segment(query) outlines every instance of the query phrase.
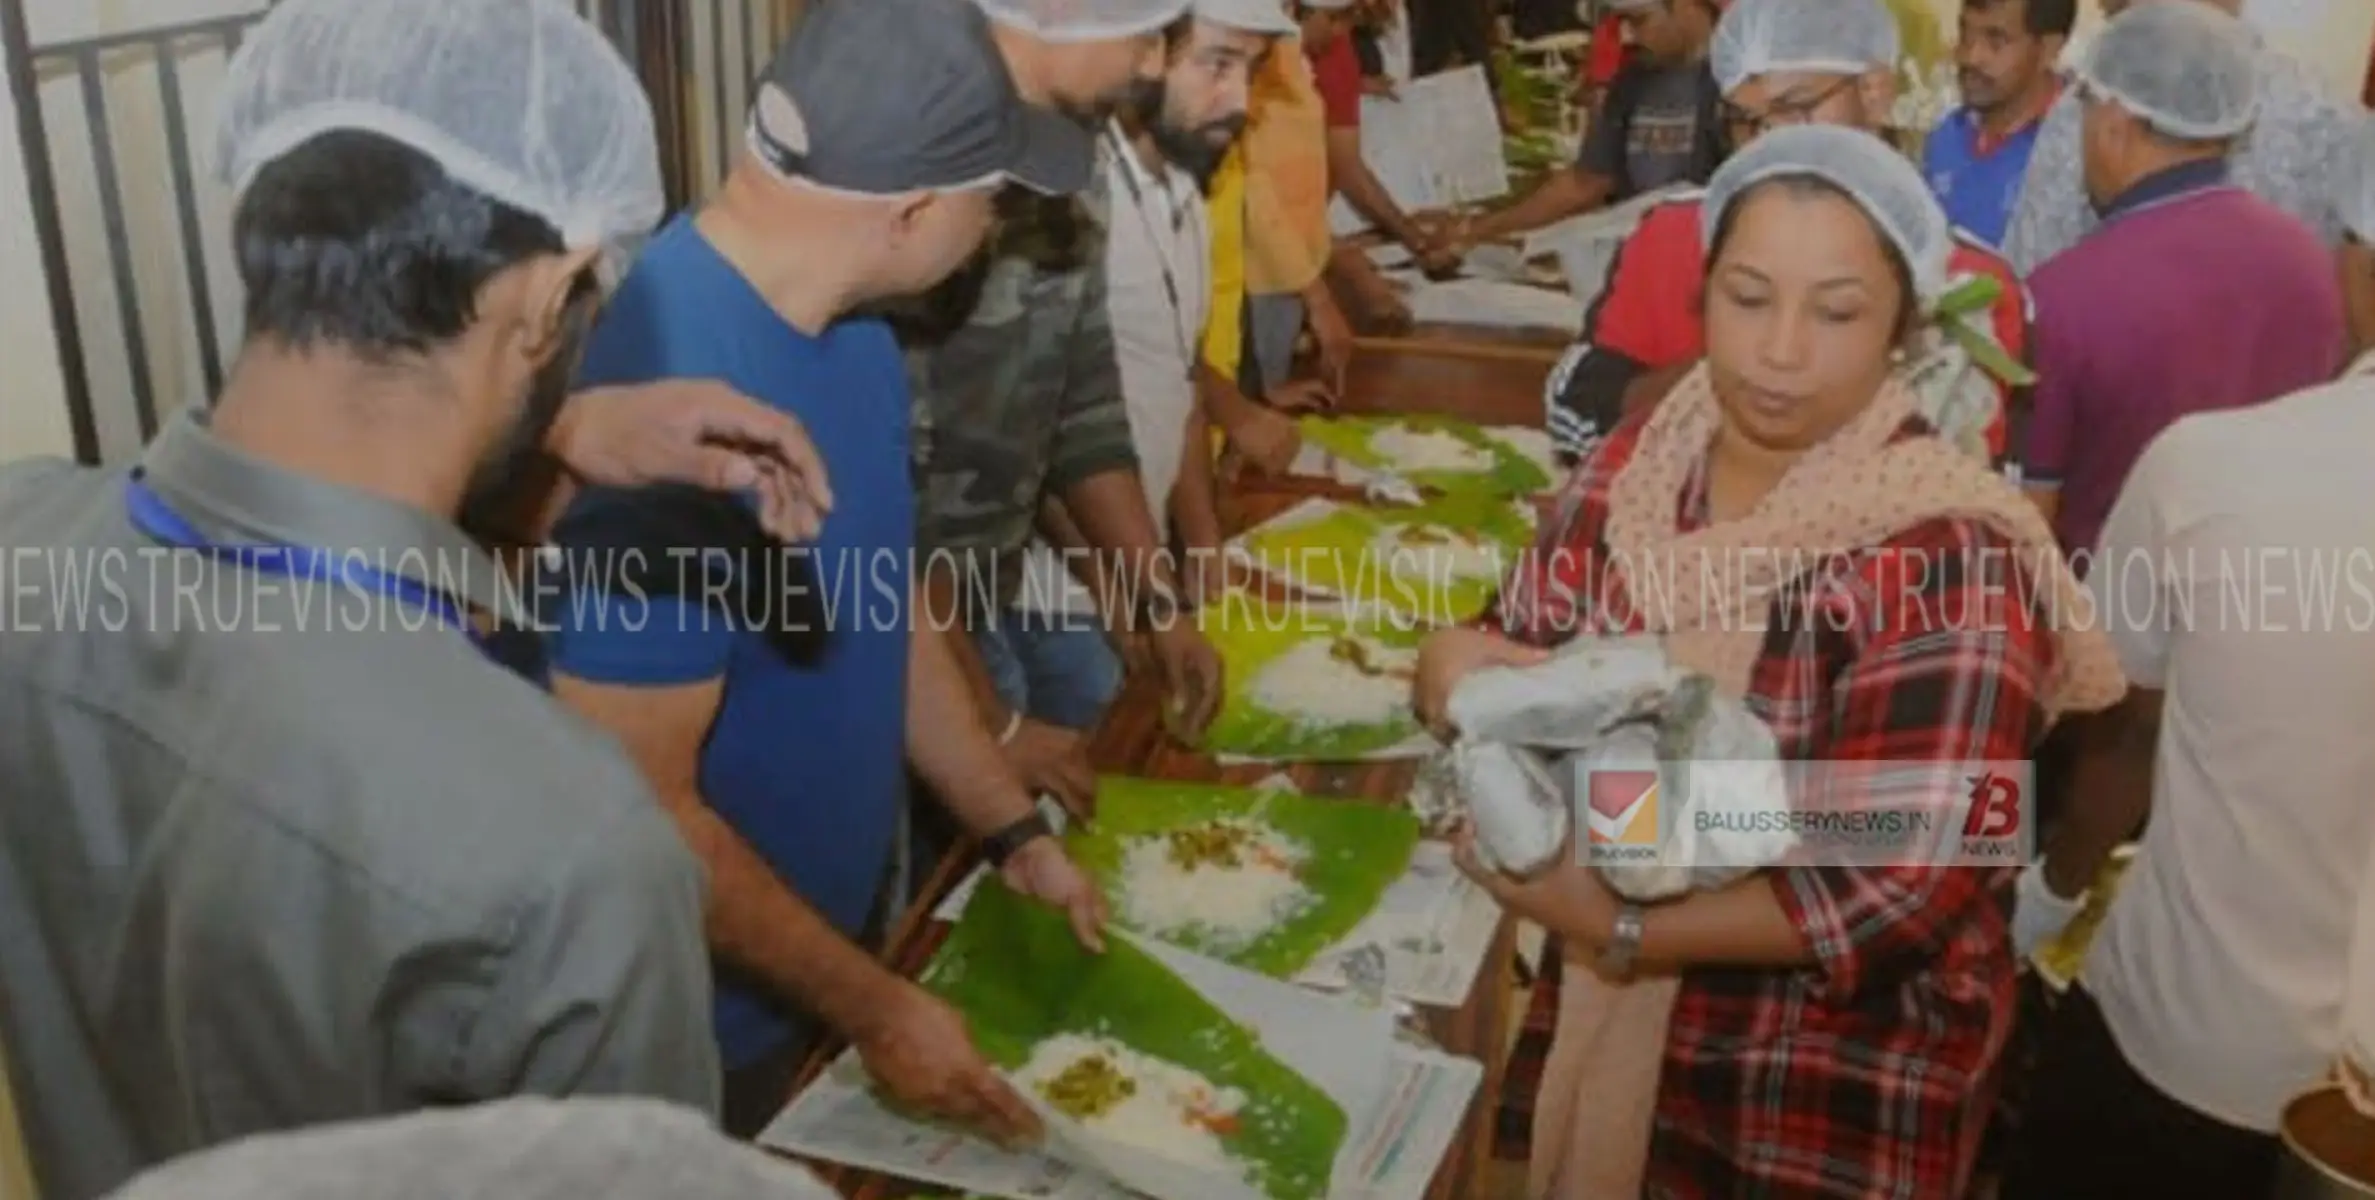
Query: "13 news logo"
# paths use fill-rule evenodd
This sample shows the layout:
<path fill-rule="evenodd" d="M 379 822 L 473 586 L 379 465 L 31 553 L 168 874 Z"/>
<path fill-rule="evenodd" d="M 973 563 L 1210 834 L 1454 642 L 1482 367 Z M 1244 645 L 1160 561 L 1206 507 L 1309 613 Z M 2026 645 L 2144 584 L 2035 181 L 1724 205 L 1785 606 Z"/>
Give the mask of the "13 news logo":
<path fill-rule="evenodd" d="M 2002 771 L 1984 770 L 1968 778 L 1967 806 L 1961 830 L 1961 856 L 1965 861 L 2025 863 L 2033 853 L 2030 844 L 2032 832 L 2027 821 L 2027 791 L 2022 780 Z"/>

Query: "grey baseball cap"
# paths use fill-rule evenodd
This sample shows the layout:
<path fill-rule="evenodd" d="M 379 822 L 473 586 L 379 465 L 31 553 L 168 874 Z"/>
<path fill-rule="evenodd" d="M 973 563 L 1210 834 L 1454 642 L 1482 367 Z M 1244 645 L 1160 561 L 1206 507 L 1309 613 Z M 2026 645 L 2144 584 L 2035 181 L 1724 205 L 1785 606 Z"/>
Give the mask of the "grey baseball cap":
<path fill-rule="evenodd" d="M 752 107 L 748 139 L 757 156 L 780 175 L 834 190 L 881 195 L 923 190 L 961 190 L 1013 181 L 1049 196 L 1077 192 L 1089 183 L 1095 153 L 1092 131 L 1061 114 L 1027 105 L 1020 97 L 983 13 L 968 0 L 814 0 L 763 76 Z"/>

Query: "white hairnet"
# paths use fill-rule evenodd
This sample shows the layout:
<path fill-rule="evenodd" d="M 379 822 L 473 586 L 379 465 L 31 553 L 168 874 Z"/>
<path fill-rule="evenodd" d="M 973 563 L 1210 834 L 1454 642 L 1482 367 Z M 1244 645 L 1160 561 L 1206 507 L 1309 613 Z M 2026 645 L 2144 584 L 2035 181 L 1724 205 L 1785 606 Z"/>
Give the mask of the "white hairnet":
<path fill-rule="evenodd" d="M 2256 37 L 2242 21 L 2203 3 L 2146 3 L 2129 8 L 2097 34 L 2077 73 L 2088 89 L 2115 102 L 2159 132 L 2173 137 L 2204 140 L 2231 137 L 2246 131 L 2256 117 L 2260 54 Z"/>
<path fill-rule="evenodd" d="M 2334 173 L 2335 193 L 2331 199 L 2336 212 L 2349 233 L 2363 243 L 2375 244 L 2375 116 L 2357 117 L 2355 131 L 2342 162 Z"/>
<path fill-rule="evenodd" d="M 1718 21 L 1709 50 L 1711 71 L 1721 91 L 1727 95 L 1755 76 L 1784 71 L 1860 74 L 1876 69 L 1895 70 L 1900 56 L 1900 32 L 1895 18 L 1880 0 L 1735 0 Z"/>
<path fill-rule="evenodd" d="M 1907 262 L 1917 299 L 1925 308 L 1945 290 L 1953 237 L 1947 218 L 1920 173 L 1901 152 L 1868 132 L 1839 126 L 1801 125 L 1778 128 L 1755 139 L 1725 162 L 1712 177 L 1701 213 L 1702 244 L 1710 249 L 1728 211 L 1760 182 L 1784 176 L 1810 176 L 1834 185 L 1862 209 Z"/>
<path fill-rule="evenodd" d="M 227 1145 L 155 1168 L 116 1191 L 112 1200 L 447 1200 L 454 1197 L 499 1197 L 503 1200 L 834 1200 L 836 1194 L 804 1169 L 724 1138 L 698 1113 L 650 1101 L 611 1099 L 519 1100 L 259 1137 Z"/>
<path fill-rule="evenodd" d="M 564 0 L 281 0 L 248 36 L 230 65 L 218 128 L 218 168 L 235 193 L 244 192 L 262 167 L 328 131 L 366 131 L 395 140 L 435 160 L 450 177 L 480 193 L 549 221 L 571 248 L 611 246 L 649 231 L 666 210 L 652 114 L 637 77 L 604 37 Z"/>
<path fill-rule="evenodd" d="M 1014 27 L 1049 42 L 1081 42 L 1128 38 L 1163 29 L 1189 10 L 1190 0 L 974 0 L 994 22 Z"/>
<path fill-rule="evenodd" d="M 1715 85 L 1727 95 L 1752 78 L 1777 71 L 1831 71 L 1854 77 L 1876 69 L 1893 72 L 1898 65 L 1898 21 L 1879 0 L 1735 0 L 1715 25 L 1715 39 L 1708 46 L 1708 69 L 1715 72 Z"/>

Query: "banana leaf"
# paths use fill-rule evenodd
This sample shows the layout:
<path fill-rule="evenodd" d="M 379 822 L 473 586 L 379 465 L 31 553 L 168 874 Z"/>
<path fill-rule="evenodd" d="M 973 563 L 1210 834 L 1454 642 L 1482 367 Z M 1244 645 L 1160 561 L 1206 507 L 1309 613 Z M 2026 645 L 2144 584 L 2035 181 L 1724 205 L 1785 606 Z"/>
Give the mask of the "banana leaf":
<path fill-rule="evenodd" d="M 2002 286 L 1993 276 L 1977 275 L 1958 278 L 1934 306 L 1938 325 L 1989 375 L 2013 387 L 2028 386 L 2036 382 L 2035 374 L 2009 354 L 1987 327 L 1988 315 L 2001 296 Z"/>
<path fill-rule="evenodd" d="M 1389 508 L 1336 504 L 1320 519 L 1290 525 L 1258 527 L 1243 537 L 1242 546 L 1265 572 L 1302 588 L 1342 597 L 1353 607 L 1387 610 L 1398 618 L 1429 626 L 1461 624 L 1482 614 L 1498 590 L 1500 577 L 1532 540 L 1530 511 L 1510 498 L 1476 491 L 1445 494 L 1423 505 Z M 1375 548 L 1381 534 L 1413 530 L 1422 525 L 1438 526 L 1475 539 L 1500 555 L 1500 568 L 1491 578 L 1454 575 L 1447 561 L 1416 542 L 1384 554 Z"/>
<path fill-rule="evenodd" d="M 1105 776 L 1098 780 L 1096 822 L 1070 831 L 1065 839 L 1075 861 L 1099 881 L 1117 921 L 1126 927 L 1123 871 L 1129 846 L 1138 839 L 1223 818 L 1245 818 L 1265 824 L 1305 844 L 1311 852 L 1299 875 L 1317 901 L 1248 944 L 1235 947 L 1195 927 L 1163 933 L 1135 930 L 1244 969 L 1282 979 L 1290 978 L 1347 935 L 1374 910 L 1388 888 L 1405 873 L 1421 835 L 1417 817 L 1407 809 L 1228 786 Z"/>
<path fill-rule="evenodd" d="M 1199 1073 L 1216 1085 L 1241 1090 L 1247 1098 L 1237 1129 L 1221 1140 L 1231 1156 L 1248 1167 L 1248 1181 L 1275 1200 L 1317 1200 L 1328 1191 L 1334 1159 L 1348 1132 L 1347 1114 L 1328 1094 L 1265 1051 L 1251 1031 L 1234 1021 L 1162 963 L 1122 939 L 1110 939 L 1102 955 L 1083 950 L 1062 914 L 1018 897 L 995 879 L 985 879 L 924 975 L 924 985 L 963 1013 L 979 1048 L 994 1064 L 1011 1071 L 1025 1065 L 1037 1044 L 1064 1033 L 1110 1038 L 1145 1054 Z"/>
<path fill-rule="evenodd" d="M 2032 951 L 2031 962 L 2041 977 L 2056 991 L 2065 991 L 2080 975 L 2093 940 L 2108 912 L 2122 879 L 2133 860 L 2136 847 L 2129 845 L 2116 849 L 2100 869 L 2081 910 L 2062 931 Z"/>
<path fill-rule="evenodd" d="M 1375 725 L 1332 726 L 1264 709 L 1254 699 L 1251 683 L 1267 665 L 1300 643 L 1358 634 L 1389 646 L 1415 647 L 1419 634 L 1374 622 L 1357 623 L 1306 605 L 1270 607 L 1245 592 L 1233 592 L 1198 612 L 1200 627 L 1222 658 L 1224 685 L 1222 705 L 1200 739 L 1199 747 L 1210 753 L 1267 759 L 1331 761 L 1357 760 L 1404 743 L 1421 732 L 1414 714 L 1402 709 L 1393 720 Z"/>
<path fill-rule="evenodd" d="M 1363 468 L 1395 472 L 1420 485 L 1448 492 L 1482 490 L 1517 496 L 1538 494 L 1552 483 L 1548 473 L 1514 445 L 1471 422 L 1443 416 L 1417 415 L 1392 417 L 1342 416 L 1305 416 L 1299 423 L 1305 441 Z M 1371 445 L 1374 435 L 1384 430 L 1398 427 L 1418 432 L 1444 433 L 1492 455 L 1494 464 L 1486 471 L 1403 471 Z"/>

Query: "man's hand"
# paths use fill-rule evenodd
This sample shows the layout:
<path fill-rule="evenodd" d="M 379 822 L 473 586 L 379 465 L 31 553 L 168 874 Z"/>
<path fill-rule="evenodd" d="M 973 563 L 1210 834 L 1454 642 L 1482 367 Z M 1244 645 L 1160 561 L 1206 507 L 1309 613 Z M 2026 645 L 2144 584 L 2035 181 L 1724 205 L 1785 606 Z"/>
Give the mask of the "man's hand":
<path fill-rule="evenodd" d="M 1577 859 L 1570 845 L 1553 858 L 1551 866 L 1529 879 L 1516 879 L 1484 865 L 1479 856 L 1472 827 L 1463 827 L 1454 835 L 1453 860 L 1460 872 L 1494 898 L 1506 912 L 1534 923 L 1596 954 L 1612 938 L 1620 902 L 1591 869 Z"/>
<path fill-rule="evenodd" d="M 1094 816 L 1095 776 L 1087 760 L 1085 739 L 1079 732 L 1027 718 L 1002 748 L 1007 761 L 1026 788 L 1033 792 L 1053 795 L 1066 809 L 1083 818 Z"/>
<path fill-rule="evenodd" d="M 1324 378 L 1289 381 L 1269 390 L 1264 402 L 1281 412 L 1293 414 L 1332 410 L 1338 402 L 1338 393 Z"/>
<path fill-rule="evenodd" d="M 824 462 L 798 419 L 744 396 L 722 383 L 700 380 L 671 380 L 632 386 L 593 389 L 570 396 L 546 441 L 546 449 L 574 474 L 590 483 L 620 487 L 675 483 L 732 493 L 755 492 L 762 524 L 775 536 L 791 543 L 814 539 L 833 502 Z"/>
<path fill-rule="evenodd" d="M 1184 742 L 1198 739 L 1217 713 L 1222 698 L 1223 664 L 1211 642 L 1191 623 L 1181 619 L 1148 634 L 1166 684 L 1166 727 Z"/>
<path fill-rule="evenodd" d="M 1362 95 L 1398 102 L 1399 96 L 1395 81 L 1389 76 L 1376 75 L 1363 77 L 1361 85 Z"/>
<path fill-rule="evenodd" d="M 1355 284 L 1355 301 L 1366 323 L 1385 335 L 1396 335 L 1408 332 L 1416 322 L 1403 291 L 1392 281 L 1381 275 L 1374 275 Z"/>
<path fill-rule="evenodd" d="M 1306 316 L 1316 347 L 1320 376 L 1332 394 L 1340 394 L 1344 387 L 1353 351 L 1354 331 L 1340 308 L 1330 297 L 1317 303 L 1306 303 Z"/>
<path fill-rule="evenodd" d="M 1494 632 L 1462 627 L 1442 630 L 1428 636 L 1421 645 L 1413 683 L 1413 706 L 1422 722 L 1446 743 L 1455 739 L 1457 731 L 1450 726 L 1447 713 L 1448 698 L 1459 683 L 1475 671 L 1493 667 L 1520 667 L 1536 665 L 1550 658 L 1549 651 L 1515 642 Z"/>
<path fill-rule="evenodd" d="M 1005 1145 L 1019 1148 L 1036 1142 L 1043 1132 L 1037 1116 L 972 1043 L 962 1015 L 943 1001 L 904 979 L 894 979 L 882 998 L 870 1006 L 870 1019 L 852 1033 L 851 1041 L 868 1073 L 895 1104 L 977 1129 Z"/>
<path fill-rule="evenodd" d="M 1296 421 L 1291 415 L 1266 407 L 1257 411 L 1228 432 L 1229 441 L 1244 458 L 1266 474 L 1285 475 L 1302 447 L 1302 436 Z"/>
<path fill-rule="evenodd" d="M 2075 897 L 2057 894 L 2047 881 L 2044 865 L 2040 860 L 2024 869 L 2017 881 L 2011 932 L 2016 954 L 2024 961 L 2043 945 L 2061 934 L 2084 908 L 2088 894 L 2083 890 Z"/>
<path fill-rule="evenodd" d="M 1081 944 L 1092 952 L 1102 953 L 1105 948 L 1102 931 L 1108 917 L 1105 900 L 1097 884 L 1068 857 L 1059 841 L 1050 837 L 1041 837 L 1028 842 L 1008 857 L 1000 870 L 1001 879 L 1016 892 L 1065 911 Z"/>
<path fill-rule="evenodd" d="M 1421 270 L 1429 279 L 1444 279 L 1456 276 L 1463 265 L 1464 254 L 1462 245 L 1448 239 L 1430 239 L 1412 249 Z"/>
<path fill-rule="evenodd" d="M 1242 567 L 1233 568 L 1225 552 L 1193 553 L 1187 564 L 1184 586 L 1198 608 L 1208 608 L 1221 604 L 1230 590 L 1233 580 L 1247 575 Z"/>
<path fill-rule="evenodd" d="M 1139 630 L 1109 626 L 1105 632 L 1107 644 L 1121 664 L 1125 678 L 1156 668 L 1154 655 L 1146 637 Z"/>

